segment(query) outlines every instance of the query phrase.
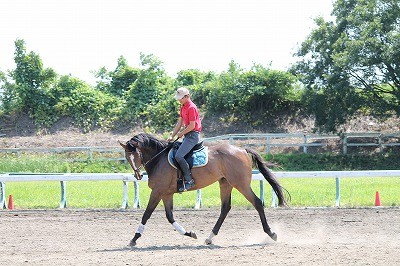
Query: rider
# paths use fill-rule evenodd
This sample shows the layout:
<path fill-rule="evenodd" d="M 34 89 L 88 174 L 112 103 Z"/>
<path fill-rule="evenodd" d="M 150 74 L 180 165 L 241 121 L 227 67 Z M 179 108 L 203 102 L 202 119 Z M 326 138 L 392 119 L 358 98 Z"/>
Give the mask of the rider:
<path fill-rule="evenodd" d="M 176 135 L 180 138 L 184 136 L 182 143 L 176 153 L 175 158 L 179 165 L 183 173 L 184 177 L 184 182 L 183 188 L 179 190 L 185 191 L 189 189 L 195 185 L 194 180 L 190 171 L 189 166 L 184 156 L 188 154 L 193 147 L 199 142 L 199 133 L 201 132 L 202 128 L 201 122 L 198 109 L 196 105 L 191 101 L 190 96 L 189 89 L 182 87 L 177 89 L 175 97 L 181 104 L 180 112 L 180 116 L 178 120 L 172 133 L 168 139 L 168 141 L 172 141 L 175 135 Z"/>

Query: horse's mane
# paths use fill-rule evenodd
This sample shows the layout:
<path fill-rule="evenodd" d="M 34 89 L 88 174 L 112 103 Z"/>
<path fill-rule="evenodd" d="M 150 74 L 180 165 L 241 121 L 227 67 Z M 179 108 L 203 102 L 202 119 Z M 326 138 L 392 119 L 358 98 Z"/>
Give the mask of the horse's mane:
<path fill-rule="evenodd" d="M 128 142 L 131 144 L 134 142 L 136 142 L 140 143 L 143 148 L 149 148 L 159 151 L 163 150 L 168 144 L 168 142 L 163 140 L 160 140 L 149 134 L 143 133 L 141 133 L 137 135 L 131 138 L 132 139 Z"/>

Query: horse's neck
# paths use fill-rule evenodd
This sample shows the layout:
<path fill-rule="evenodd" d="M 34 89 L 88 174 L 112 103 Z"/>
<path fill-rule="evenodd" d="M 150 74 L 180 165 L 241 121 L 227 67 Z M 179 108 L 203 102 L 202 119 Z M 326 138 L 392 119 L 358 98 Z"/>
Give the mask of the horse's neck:
<path fill-rule="evenodd" d="M 158 152 L 154 150 L 148 149 L 143 149 L 142 152 L 143 163 L 145 163 L 151 160 Z"/>
<path fill-rule="evenodd" d="M 161 153 L 162 151 L 163 150 L 158 151 L 153 149 L 143 149 L 142 151 L 143 163 L 147 164 L 146 163 L 148 162 L 152 164 L 158 162 L 161 157 L 160 151 Z"/>
<path fill-rule="evenodd" d="M 152 173 L 157 167 L 157 165 L 163 157 L 165 157 L 167 153 L 163 154 L 160 154 L 161 151 L 149 150 L 143 150 L 142 153 L 142 161 L 144 165 L 146 171 L 150 179 L 150 176 Z"/>

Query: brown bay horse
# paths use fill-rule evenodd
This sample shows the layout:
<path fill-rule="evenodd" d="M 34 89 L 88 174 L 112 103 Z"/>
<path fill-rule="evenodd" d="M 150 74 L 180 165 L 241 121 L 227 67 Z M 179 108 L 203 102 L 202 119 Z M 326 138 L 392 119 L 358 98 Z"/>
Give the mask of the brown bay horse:
<path fill-rule="evenodd" d="M 208 153 L 209 158 L 208 162 L 205 166 L 192 169 L 192 174 L 195 180 L 195 186 L 189 190 L 201 189 L 218 181 L 220 188 L 221 206 L 220 215 L 208 238 L 205 240 L 206 244 L 211 244 L 213 237 L 217 235 L 223 222 L 231 208 L 231 193 L 233 188 L 237 189 L 255 208 L 259 214 L 264 232 L 276 241 L 277 237 L 276 233 L 272 232 L 267 222 L 261 200 L 257 197 L 251 188 L 252 170 L 253 164 L 257 167 L 274 190 L 277 197 L 279 206 L 283 206 L 286 204 L 282 188 L 259 154 L 253 150 L 247 148 L 243 149 L 229 144 L 221 144 L 217 145 L 209 146 Z M 120 142 L 125 151 L 125 156 L 135 173 L 135 177 L 140 180 L 142 177 L 140 169 L 142 166 L 148 174 L 148 185 L 151 189 L 150 198 L 140 224 L 133 238 L 130 243 L 130 246 L 135 246 L 138 238 L 142 236 L 146 223 L 161 200 L 163 201 L 167 219 L 180 234 L 197 239 L 195 232 L 187 231 L 173 219 L 173 196 L 177 191 L 177 170 L 170 165 L 167 158 L 168 152 L 172 146 L 171 143 L 157 139 L 151 135 L 142 133 L 135 136 L 125 144 Z"/>

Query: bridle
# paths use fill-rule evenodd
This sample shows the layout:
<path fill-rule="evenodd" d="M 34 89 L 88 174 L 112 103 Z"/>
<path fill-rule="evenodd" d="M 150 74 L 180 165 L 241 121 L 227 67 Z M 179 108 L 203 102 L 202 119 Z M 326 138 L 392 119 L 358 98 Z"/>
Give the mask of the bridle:
<path fill-rule="evenodd" d="M 138 149 L 138 151 L 126 151 L 125 149 L 125 153 L 128 154 L 138 153 L 140 157 L 141 164 L 137 167 L 136 168 L 136 164 L 132 167 L 137 176 L 135 177 L 139 180 L 143 179 L 143 175 L 140 170 L 141 168 L 145 169 L 147 165 L 151 162 L 166 150 L 172 146 L 179 138 L 177 138 L 172 142 L 168 144 L 168 145 L 155 155 L 146 162 L 143 161 L 143 157 L 141 152 L 139 148 L 135 146 L 136 149 Z M 139 177 L 141 178 L 138 178 Z"/>
<path fill-rule="evenodd" d="M 136 175 L 135 176 L 137 180 L 141 180 L 143 178 L 143 174 L 142 174 L 140 169 L 144 167 L 143 164 L 143 159 L 142 154 L 139 150 L 139 152 L 133 151 L 126 151 L 125 149 L 125 153 L 129 155 L 130 154 L 138 153 L 140 157 L 141 163 L 137 168 L 135 163 L 133 167 L 132 167 Z"/>

